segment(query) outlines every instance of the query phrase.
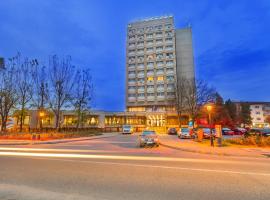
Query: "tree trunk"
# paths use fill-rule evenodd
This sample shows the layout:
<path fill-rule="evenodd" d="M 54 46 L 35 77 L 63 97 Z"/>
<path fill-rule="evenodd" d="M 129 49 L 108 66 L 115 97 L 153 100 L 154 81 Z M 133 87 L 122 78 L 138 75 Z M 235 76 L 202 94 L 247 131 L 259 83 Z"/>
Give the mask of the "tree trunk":
<path fill-rule="evenodd" d="M 5 132 L 6 130 L 6 124 L 7 120 L 6 117 L 2 117 L 1 130 L 1 132 Z"/>

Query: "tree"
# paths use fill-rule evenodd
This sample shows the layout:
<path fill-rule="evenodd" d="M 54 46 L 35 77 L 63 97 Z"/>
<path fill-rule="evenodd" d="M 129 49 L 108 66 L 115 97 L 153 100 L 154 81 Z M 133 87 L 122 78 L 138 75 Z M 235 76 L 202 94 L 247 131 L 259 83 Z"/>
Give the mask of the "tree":
<path fill-rule="evenodd" d="M 246 125 L 250 125 L 251 123 L 251 117 L 250 113 L 251 113 L 250 109 L 250 105 L 248 103 L 244 102 L 242 102 L 241 105 L 240 119 L 242 124 L 243 124 L 245 128 Z"/>
<path fill-rule="evenodd" d="M 270 124 L 270 116 L 266 116 L 265 121 L 266 123 Z"/>
<path fill-rule="evenodd" d="M 177 81 L 175 85 L 175 96 L 176 94 L 175 102 L 175 106 L 177 113 L 179 124 L 180 129 L 182 125 L 182 116 L 184 112 L 185 112 L 187 108 L 186 103 L 186 79 L 184 77 L 180 77 Z"/>
<path fill-rule="evenodd" d="M 37 60 L 32 61 L 36 63 L 36 64 L 33 68 L 32 79 L 33 77 L 34 86 L 33 88 L 34 92 L 32 100 L 33 104 L 34 107 L 40 112 L 44 112 L 44 111 L 48 105 L 48 97 L 49 93 L 48 80 L 48 70 L 46 66 L 40 66 Z M 42 128 L 42 120 L 41 120 L 39 115 L 37 115 L 37 121 L 39 121 L 39 127 Z"/>
<path fill-rule="evenodd" d="M 83 119 L 84 114 L 85 116 L 86 111 L 90 109 L 90 104 L 92 99 L 93 91 L 92 77 L 91 74 L 90 69 L 85 69 L 87 70 L 78 70 L 78 71 L 75 78 L 76 81 L 73 88 L 72 99 L 72 103 L 77 113 L 77 123 L 76 128 L 78 129 L 81 125 L 84 120 Z"/>
<path fill-rule="evenodd" d="M 9 59 L 9 61 L 5 67 L 5 69 L 0 72 L 0 106 L 1 126 L 1 131 L 4 132 L 6 131 L 7 121 L 12 109 L 15 108 L 16 102 L 17 104 L 18 98 L 16 84 L 16 74 L 17 72 L 15 67 L 14 67 L 17 57 L 12 57 L 14 58 Z"/>
<path fill-rule="evenodd" d="M 215 124 L 219 124 L 225 126 L 233 126 L 232 120 L 228 111 L 226 107 L 226 103 L 224 103 L 224 101 L 222 97 L 219 93 L 216 93 L 216 96 L 214 109 L 213 116 L 213 120 Z"/>
<path fill-rule="evenodd" d="M 238 124 L 237 115 L 237 109 L 235 103 L 233 103 L 229 98 L 225 103 L 225 107 L 228 114 L 231 120 L 233 126 L 236 126 L 234 125 Z"/>
<path fill-rule="evenodd" d="M 197 117 L 200 110 L 202 106 L 210 102 L 214 102 L 216 93 L 214 88 L 210 87 L 205 81 L 201 80 L 198 80 L 190 79 L 186 81 L 186 93 L 185 97 L 187 105 L 187 110 L 189 114 L 189 115 L 193 122 L 193 126 L 194 126 L 194 122 Z"/>
<path fill-rule="evenodd" d="M 34 108 L 35 106 L 38 110 L 43 109 L 46 107 L 48 99 L 49 88 L 48 87 L 48 74 L 46 66 L 44 66 L 40 67 L 37 60 L 32 61 L 38 63 L 33 67 L 33 71 L 32 75 L 34 83 L 34 89 L 33 102 Z"/>
<path fill-rule="evenodd" d="M 30 102 L 32 98 L 33 94 L 33 87 L 32 70 L 35 65 L 37 65 L 37 63 L 32 60 L 27 59 L 29 58 L 24 58 L 24 59 L 21 63 L 21 60 L 20 55 L 19 55 L 16 62 L 17 77 L 16 81 L 18 97 L 18 101 L 19 111 L 18 109 L 19 123 L 20 127 L 19 128 L 20 132 L 22 132 L 25 116 L 26 116 L 27 110 L 30 106 Z"/>
<path fill-rule="evenodd" d="M 75 70 L 74 66 L 71 65 L 71 57 L 69 56 L 65 58 L 61 59 L 57 58 L 59 57 L 55 55 L 50 58 L 49 67 L 49 79 L 50 83 L 49 88 L 49 96 L 48 94 L 49 105 L 55 115 L 55 127 L 59 132 L 61 124 L 60 122 L 61 120 L 61 110 L 70 102 L 71 98 L 71 93 L 74 83 L 74 75 Z"/>

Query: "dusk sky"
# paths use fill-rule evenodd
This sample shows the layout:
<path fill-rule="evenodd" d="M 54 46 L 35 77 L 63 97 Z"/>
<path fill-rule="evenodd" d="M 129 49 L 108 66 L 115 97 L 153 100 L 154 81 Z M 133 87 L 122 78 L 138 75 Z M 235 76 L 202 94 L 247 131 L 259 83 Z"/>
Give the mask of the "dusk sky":
<path fill-rule="evenodd" d="M 117 0 L 58 0 L 0 0 L 0 57 L 8 58 L 15 55 L 17 51 L 32 58 L 38 58 L 45 63 L 50 55 L 57 54 L 61 56 L 66 55 L 72 55 L 74 65 L 91 68 L 95 87 L 95 95 L 93 106 L 96 109 L 112 111 L 123 111 L 125 106 L 125 48 L 127 24 L 134 20 L 156 16 L 171 15 L 175 17 L 176 28 L 181 28 L 191 24 L 193 32 L 193 43 L 197 78 L 204 79 L 214 86 L 225 99 L 249 101 L 270 101 L 270 0 L 214 0 L 185 0 Z"/>

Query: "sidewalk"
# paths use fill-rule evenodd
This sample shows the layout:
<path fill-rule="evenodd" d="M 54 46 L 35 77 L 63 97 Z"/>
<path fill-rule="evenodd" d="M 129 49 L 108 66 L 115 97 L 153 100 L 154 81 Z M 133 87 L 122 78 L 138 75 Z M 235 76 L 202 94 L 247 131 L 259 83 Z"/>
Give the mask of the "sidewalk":
<path fill-rule="evenodd" d="M 43 141 L 33 140 L 0 140 L 0 145 L 29 145 L 46 144 L 51 144 L 64 143 L 80 141 L 89 140 L 104 138 L 116 136 L 119 133 L 103 133 L 102 135 L 86 137 L 73 138 L 63 139 L 59 139 Z"/>
<path fill-rule="evenodd" d="M 251 157 L 270 157 L 270 148 L 242 147 L 216 147 L 218 146 L 212 147 L 210 145 L 210 140 L 209 142 L 209 146 L 206 144 L 201 144 L 189 139 L 180 139 L 175 136 L 169 135 L 165 135 L 160 137 L 161 143 L 161 145 L 170 148 L 183 151 L 195 153 L 207 154 L 225 156 L 230 156 Z"/>

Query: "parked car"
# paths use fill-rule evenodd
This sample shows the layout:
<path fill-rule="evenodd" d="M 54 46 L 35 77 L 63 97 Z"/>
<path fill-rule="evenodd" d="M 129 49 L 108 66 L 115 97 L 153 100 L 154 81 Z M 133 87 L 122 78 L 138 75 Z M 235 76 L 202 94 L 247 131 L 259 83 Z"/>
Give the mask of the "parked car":
<path fill-rule="evenodd" d="M 191 130 L 187 128 L 180 128 L 178 133 L 177 133 L 179 138 L 183 139 L 184 138 L 192 138 L 193 136 L 191 134 Z"/>
<path fill-rule="evenodd" d="M 266 129 L 250 129 L 250 132 L 249 130 L 248 135 L 260 135 L 265 137 L 269 137 L 270 135 L 270 129 L 268 128 L 264 128 Z"/>
<path fill-rule="evenodd" d="M 141 135 L 139 137 L 139 145 L 140 147 L 149 146 L 156 146 L 158 147 L 160 142 L 158 136 L 155 131 L 150 130 L 146 130 L 144 131 L 143 131 Z"/>
<path fill-rule="evenodd" d="M 234 131 L 230 130 L 232 129 L 226 128 L 222 128 L 222 135 L 234 135 Z"/>
<path fill-rule="evenodd" d="M 122 133 L 125 134 L 132 134 L 133 132 L 133 127 L 130 125 L 123 125 L 123 129 Z"/>
<path fill-rule="evenodd" d="M 211 132 L 210 128 L 203 128 L 203 137 L 207 139 L 211 137 Z M 216 132 L 215 129 L 212 129 L 212 133 L 214 137 L 216 136 Z"/>
<path fill-rule="evenodd" d="M 169 135 L 176 135 L 177 133 L 177 129 L 175 128 L 169 128 L 167 132 Z"/>
<path fill-rule="evenodd" d="M 235 135 L 242 135 L 246 133 L 248 131 L 244 128 L 236 128 L 234 129 L 233 130 Z"/>

